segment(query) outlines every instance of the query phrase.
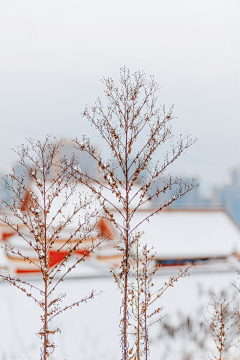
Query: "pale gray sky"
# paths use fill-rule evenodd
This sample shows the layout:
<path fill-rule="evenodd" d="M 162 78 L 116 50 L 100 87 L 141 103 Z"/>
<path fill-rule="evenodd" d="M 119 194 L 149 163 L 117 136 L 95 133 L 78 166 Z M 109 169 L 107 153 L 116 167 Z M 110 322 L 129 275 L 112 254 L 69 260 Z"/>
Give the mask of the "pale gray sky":
<path fill-rule="evenodd" d="M 1 172 L 9 172 L 14 162 L 14 155 L 8 150 L 23 143 L 25 137 L 40 138 L 49 133 L 59 137 L 73 137 L 86 133 L 91 136 L 91 129 L 83 121 L 80 114 L 86 104 L 92 105 L 103 89 L 99 80 L 104 76 L 112 76 L 117 80 L 119 73 L 119 68 L 125 65 L 132 71 L 140 70 L 153 75 L 162 88 L 160 94 L 160 103 L 175 104 L 176 133 L 188 131 L 200 139 L 175 166 L 173 171 L 198 175 L 204 184 L 218 184 L 226 180 L 228 170 L 235 165 L 240 165 L 240 124 L 239 47 L 240 21 L 239 0 L 115 0 L 90 0 L 86 1 L 64 0 L 0 0 L 0 112 L 1 126 L 0 139 L 1 143 L 0 168 Z M 92 134 L 94 142 L 96 137 Z"/>

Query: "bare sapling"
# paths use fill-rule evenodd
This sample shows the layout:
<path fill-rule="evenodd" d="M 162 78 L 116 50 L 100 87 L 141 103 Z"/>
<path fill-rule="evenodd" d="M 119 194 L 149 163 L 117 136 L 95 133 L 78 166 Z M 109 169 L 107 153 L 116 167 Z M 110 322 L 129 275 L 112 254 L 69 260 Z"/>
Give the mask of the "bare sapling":
<path fill-rule="evenodd" d="M 159 323 L 159 330 L 155 332 L 155 339 L 151 338 L 152 342 L 156 342 L 161 349 L 161 353 L 160 358 L 167 360 L 174 358 L 181 360 L 200 360 L 205 359 L 206 352 L 209 351 L 210 345 L 209 343 L 210 333 L 208 325 L 203 318 L 203 304 L 189 314 L 185 314 L 186 306 L 184 309 L 178 310 L 174 317 L 166 317 L 163 321 Z"/>
<path fill-rule="evenodd" d="M 162 287 L 156 289 L 156 285 L 154 281 L 154 276 L 161 265 L 155 263 L 153 249 L 148 249 L 147 245 L 141 247 L 139 243 L 140 233 L 136 234 L 135 251 L 131 260 L 130 271 L 131 278 L 130 282 L 129 297 L 130 310 L 131 315 L 129 321 L 130 333 L 132 334 L 134 341 L 132 346 L 129 352 L 130 356 L 129 360 L 139 360 L 143 358 L 146 360 L 149 358 L 149 342 L 148 329 L 154 324 L 160 321 L 168 315 L 162 313 L 163 308 L 156 303 L 157 300 L 161 298 L 164 293 L 168 288 L 173 287 L 176 282 L 182 277 L 190 275 L 188 272 L 189 266 L 179 270 L 178 274 L 172 276 L 167 280 Z M 115 276 L 117 281 L 119 277 Z"/>
<path fill-rule="evenodd" d="M 197 186 L 192 183 L 184 183 L 179 179 L 174 179 L 170 176 L 163 188 L 157 188 L 150 196 L 150 190 L 161 175 L 166 174 L 169 168 L 194 142 L 189 136 L 183 137 L 174 145 L 170 145 L 170 151 L 166 153 L 162 160 L 154 161 L 153 157 L 160 156 L 157 150 L 167 141 L 173 137 L 171 123 L 174 118 L 172 106 L 168 110 L 163 106 L 157 107 L 157 95 L 159 88 L 153 77 L 148 80 L 143 72 L 136 72 L 132 74 L 125 67 L 120 70 L 120 84 L 115 84 L 112 78 L 103 78 L 102 82 L 105 87 L 104 91 L 107 104 L 106 109 L 99 98 L 91 109 L 86 108 L 83 115 L 96 129 L 107 146 L 110 156 L 110 160 L 104 160 L 103 155 L 98 153 L 85 136 L 81 140 L 75 139 L 74 144 L 77 149 L 85 152 L 96 161 L 100 176 L 94 177 L 77 170 L 75 174 L 76 178 L 94 192 L 104 203 L 104 208 L 120 233 L 118 249 L 123 255 L 120 271 L 115 273 L 117 283 L 122 291 L 122 319 L 120 324 L 122 355 L 124 360 L 129 359 L 129 348 L 128 333 L 130 310 L 130 300 L 131 296 L 129 282 L 131 254 L 134 248 L 136 240 L 135 232 L 141 224 L 160 212 Z M 152 199 L 160 196 L 167 191 L 172 191 L 171 199 L 161 203 L 145 212 L 141 212 L 141 219 L 135 215 L 140 214 L 139 210 L 148 209 Z"/>
<path fill-rule="evenodd" d="M 215 347 L 215 352 L 208 356 L 209 359 L 221 360 L 230 358 L 233 359 L 234 354 L 232 354 L 228 357 L 230 350 L 235 347 L 235 349 L 240 342 L 239 336 L 240 324 L 240 318 L 239 305 L 234 305 L 235 299 L 234 297 L 229 300 L 225 292 L 221 292 L 220 296 L 212 295 L 212 298 L 208 305 L 208 309 L 204 316 L 209 328 L 211 336 L 214 341 Z"/>
<path fill-rule="evenodd" d="M 51 326 L 52 320 L 65 311 L 94 297 L 96 293 L 92 291 L 86 296 L 68 305 L 62 305 L 62 301 L 66 294 L 56 294 L 58 286 L 72 270 L 100 245 L 104 238 L 96 236 L 97 232 L 98 221 L 103 217 L 103 211 L 100 202 L 95 200 L 92 196 L 79 195 L 77 191 L 77 183 L 73 176 L 74 170 L 77 166 L 74 156 L 70 158 L 64 157 L 60 158 L 59 151 L 63 145 L 63 141 L 57 141 L 51 142 L 48 136 L 43 142 L 29 139 L 27 145 L 23 145 L 16 150 L 19 159 L 18 161 L 23 170 L 23 175 L 19 177 L 14 170 L 5 180 L 5 185 L 11 194 L 10 199 L 4 199 L 3 203 L 8 211 L 1 211 L 0 220 L 6 224 L 14 231 L 15 235 L 2 245 L 10 257 L 16 261 L 24 260 L 27 268 L 31 267 L 31 271 L 39 274 L 39 286 L 9 273 L 1 271 L 0 278 L 15 286 L 33 300 L 42 310 L 41 320 L 43 328 L 37 333 L 40 337 L 42 342 L 41 353 L 41 359 L 47 360 L 55 347 L 52 337 L 59 329 Z"/>

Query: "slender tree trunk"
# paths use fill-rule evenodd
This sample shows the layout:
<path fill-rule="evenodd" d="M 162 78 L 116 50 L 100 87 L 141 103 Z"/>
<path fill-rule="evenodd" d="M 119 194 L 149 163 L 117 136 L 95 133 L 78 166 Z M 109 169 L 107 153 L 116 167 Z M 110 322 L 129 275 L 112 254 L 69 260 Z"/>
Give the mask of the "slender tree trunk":
<path fill-rule="evenodd" d="M 124 301 L 124 360 L 127 360 L 128 356 L 127 355 L 127 296 L 128 288 L 127 290 L 128 276 L 127 272 L 126 270 L 125 277 L 125 284 Z M 127 257 L 126 259 L 126 266 L 127 264 Z"/>
<path fill-rule="evenodd" d="M 128 270 L 129 248 L 129 196 L 128 181 L 129 183 L 128 176 L 128 114 L 127 117 L 126 121 L 127 121 L 125 133 L 126 134 L 125 141 L 125 171 L 126 201 L 125 206 L 126 210 L 126 220 L 125 218 L 126 227 L 125 232 L 126 230 L 125 249 L 125 263 L 124 268 L 125 266 L 124 272 L 125 270 L 124 289 L 124 310 L 123 319 L 124 325 L 123 323 L 124 329 L 123 328 L 124 335 L 124 339 L 123 343 L 124 347 L 124 360 L 128 360 L 127 343 L 127 330 L 128 300 Z"/>
<path fill-rule="evenodd" d="M 124 313 L 123 317 L 124 325 L 124 360 L 127 360 L 128 358 L 127 347 L 127 334 L 128 316 L 127 318 L 128 312 L 128 271 L 129 251 L 129 244 L 128 217 L 128 199 L 127 201 L 127 205 L 126 233 L 126 242 L 125 257 L 124 262 L 125 260 L 124 269 L 125 273 L 124 286 Z"/>
<path fill-rule="evenodd" d="M 44 360 L 47 360 L 47 339 L 48 341 L 47 336 L 47 278 L 45 278 L 45 297 L 44 301 L 45 303 L 44 320 Z"/>
<path fill-rule="evenodd" d="M 145 257 L 144 272 L 144 286 L 145 290 L 144 293 L 145 297 L 144 312 L 144 322 L 145 330 L 144 328 L 145 334 L 145 360 L 147 360 L 148 356 L 148 337 L 147 320 L 147 260 L 147 252 L 146 253 Z M 146 248 L 146 252 L 147 250 Z"/>
<path fill-rule="evenodd" d="M 137 277 L 137 289 L 138 293 L 137 302 L 137 360 L 140 360 L 140 292 L 139 275 L 139 242 L 137 241 Z"/>
<path fill-rule="evenodd" d="M 45 284 L 44 293 L 44 360 L 47 360 L 47 348 L 48 342 L 47 323 L 47 295 L 48 285 L 47 268 L 47 261 L 48 263 L 47 254 L 47 227 L 46 218 L 47 214 L 46 209 L 46 183 L 45 178 L 43 173 L 44 185 L 44 234 L 44 270 L 43 274 L 44 278 L 44 286 Z M 44 164 L 44 157 L 43 159 L 43 166 Z M 43 168 L 44 170 L 44 165 Z"/>

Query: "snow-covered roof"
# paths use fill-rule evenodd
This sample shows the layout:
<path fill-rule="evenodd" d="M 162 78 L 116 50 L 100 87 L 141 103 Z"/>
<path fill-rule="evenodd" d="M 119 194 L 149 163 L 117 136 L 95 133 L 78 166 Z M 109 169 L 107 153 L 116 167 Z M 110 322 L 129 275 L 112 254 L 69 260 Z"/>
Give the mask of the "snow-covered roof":
<path fill-rule="evenodd" d="M 90 196 L 92 195 L 88 187 L 78 182 L 73 196 L 71 196 L 68 207 L 66 209 L 69 211 L 71 208 L 72 203 L 79 203 L 79 195 L 83 199 L 85 195 Z M 108 204 L 109 209 L 114 209 L 114 207 L 118 207 L 119 209 L 123 208 L 122 204 L 116 197 L 111 190 L 108 190 L 109 186 L 107 183 L 103 183 L 102 194 L 105 197 L 110 201 Z M 131 189 L 129 197 L 133 199 L 131 203 L 131 207 L 137 207 L 140 196 L 138 192 L 141 187 L 141 183 L 133 185 Z M 65 189 L 59 193 L 58 197 L 55 198 L 53 202 L 52 209 L 53 213 L 60 204 L 62 204 L 65 199 Z M 32 192 L 38 196 L 40 200 L 40 205 L 42 202 L 41 196 L 37 186 L 35 182 L 30 182 L 28 187 L 32 190 Z M 150 203 L 146 202 L 141 208 L 147 209 L 151 207 Z M 47 189 L 51 187 L 51 183 L 49 180 L 46 185 Z M 99 187 L 98 184 L 93 183 L 93 185 L 98 191 Z M 120 187 L 119 189 L 121 193 L 123 193 L 123 189 Z M 97 196 L 93 195 L 93 199 Z"/>
<path fill-rule="evenodd" d="M 140 239 L 143 244 L 148 243 L 148 247 L 154 247 L 158 257 L 163 258 L 173 257 L 198 256 L 213 256 L 230 255 L 234 252 L 240 253 L 240 230 L 225 210 L 174 210 L 170 210 L 162 211 L 152 217 L 147 221 L 140 225 L 138 229 L 145 232 Z M 135 227 L 136 225 L 150 214 L 150 211 L 138 211 L 134 217 L 131 228 Z"/>
<path fill-rule="evenodd" d="M 186 210 L 174 209 L 160 212 L 141 224 L 137 230 L 144 231 L 140 241 L 143 244 L 147 243 L 149 248 L 153 247 L 157 259 L 173 259 L 226 256 L 227 257 L 234 253 L 240 254 L 240 230 L 230 217 L 227 212 L 221 209 L 215 210 L 208 209 L 202 210 Z M 132 229 L 145 218 L 149 216 L 152 210 L 148 210 L 138 211 L 133 218 L 131 229 Z M 101 251 L 97 251 L 99 257 L 109 255 L 113 251 L 115 257 L 118 250 L 111 249 L 116 240 L 112 243 L 108 241 Z M 14 243 L 21 245 L 22 240 L 15 235 L 11 238 L 10 242 L 14 240 Z M 94 272 L 97 277 L 103 272 L 102 271 L 94 266 Z M 120 215 L 114 212 L 115 219 L 121 222 Z M 87 274 L 90 268 L 93 264 L 87 260 Z M 84 270 L 82 275 L 80 266 L 77 276 L 86 275 Z"/>

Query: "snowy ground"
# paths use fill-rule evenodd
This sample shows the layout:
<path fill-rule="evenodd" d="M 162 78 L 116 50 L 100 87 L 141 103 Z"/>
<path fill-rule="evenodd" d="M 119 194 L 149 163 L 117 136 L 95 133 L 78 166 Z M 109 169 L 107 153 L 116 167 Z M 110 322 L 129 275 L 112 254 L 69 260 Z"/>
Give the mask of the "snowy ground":
<path fill-rule="evenodd" d="M 158 258 L 170 257 L 203 256 L 216 256 L 223 255 L 227 256 L 227 261 L 214 261 L 196 265 L 190 270 L 191 276 L 179 280 L 175 287 L 167 290 L 163 297 L 156 306 L 163 306 L 162 315 L 169 314 L 161 323 L 178 324 L 188 317 L 192 319 L 198 333 L 200 324 L 203 320 L 202 314 L 210 299 L 210 293 L 218 293 L 222 290 L 227 290 L 229 294 L 234 289 L 231 282 L 239 282 L 235 269 L 240 267 L 236 256 L 230 255 L 234 252 L 240 253 L 240 231 L 225 212 L 197 212 L 169 211 L 155 217 L 140 230 L 145 231 L 141 241 L 155 247 Z M 121 297 L 109 273 L 109 265 L 100 263 L 94 257 L 88 259 L 77 268 L 70 279 L 64 281 L 58 289 L 58 293 L 66 293 L 65 304 L 70 304 L 90 293 L 92 289 L 102 293 L 94 299 L 56 317 L 53 325 L 60 328 L 62 332 L 55 335 L 55 342 L 58 346 L 49 359 L 54 360 L 121 360 L 119 329 Z M 0 360 L 22 359 L 27 360 L 39 360 L 40 339 L 34 334 L 41 328 L 40 315 L 40 310 L 31 299 L 27 297 L 17 289 L 5 283 L 0 282 Z M 179 333 L 175 336 L 167 336 L 160 324 L 155 324 L 150 332 L 151 353 L 150 360 L 204 360 L 212 347 L 210 336 L 207 342 L 208 349 L 196 347 L 196 343 L 191 338 L 192 334 Z M 173 269 L 169 267 L 163 267 L 156 278 L 156 288 L 160 288 L 168 278 Z M 0 251 L 0 266 L 7 268 L 6 255 Z M 136 224 L 144 216 L 144 212 L 136 215 Z M 39 285 L 40 281 L 36 275 L 32 280 L 35 285 Z"/>
<path fill-rule="evenodd" d="M 70 303 L 81 298 L 92 290 L 102 291 L 101 295 L 90 301 L 64 313 L 57 318 L 54 324 L 61 329 L 61 334 L 56 334 L 55 339 L 58 346 L 51 358 L 53 360 L 117 360 L 121 359 L 119 344 L 119 311 L 121 303 L 121 298 L 111 277 L 105 278 L 74 279 L 63 282 L 59 291 L 67 294 L 66 302 Z M 40 319 L 40 310 L 33 301 L 8 284 L 0 283 L 0 360 L 6 360 L 11 359 L 40 360 L 39 351 L 40 344 L 39 339 L 35 334 L 41 326 Z M 175 287 L 168 290 L 158 304 L 164 307 L 163 312 L 170 314 L 169 321 L 177 322 L 181 313 L 197 318 L 199 307 L 207 305 L 209 298 L 208 291 L 216 293 L 225 288 L 233 288 L 231 283 L 237 281 L 237 275 L 235 271 L 226 273 L 195 274 L 179 280 Z M 150 359 L 159 360 L 165 360 L 172 359 L 179 360 L 183 359 L 182 355 L 188 346 L 187 341 L 172 338 L 161 340 L 161 327 L 157 324 L 151 331 L 151 354 Z M 155 277 L 158 288 L 169 278 L 165 275 Z M 194 359 L 199 359 L 199 354 L 195 354 Z M 205 354 L 201 354 L 201 359 L 205 359 Z M 35 279 L 35 284 L 39 283 Z"/>

